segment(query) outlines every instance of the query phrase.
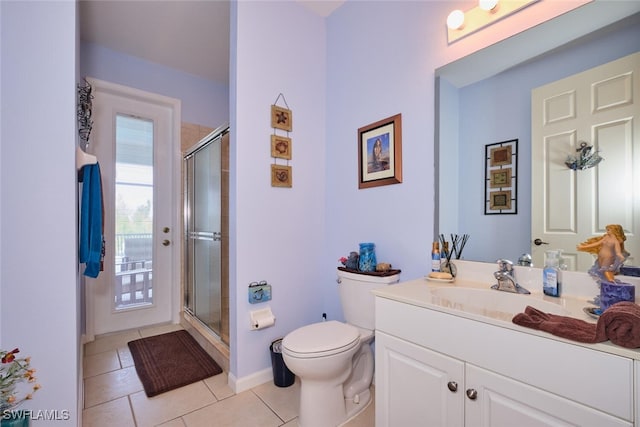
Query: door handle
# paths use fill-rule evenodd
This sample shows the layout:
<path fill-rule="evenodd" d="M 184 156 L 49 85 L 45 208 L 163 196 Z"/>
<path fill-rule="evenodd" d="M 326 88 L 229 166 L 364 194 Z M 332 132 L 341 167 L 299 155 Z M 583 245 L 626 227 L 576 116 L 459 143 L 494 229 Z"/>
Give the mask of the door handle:
<path fill-rule="evenodd" d="M 165 246 L 169 246 L 171 242 L 169 240 L 165 239 L 164 241 L 163 239 L 162 245 Z"/>
<path fill-rule="evenodd" d="M 540 239 L 541 238 L 537 238 L 532 242 L 537 246 L 539 246 L 544 244 L 545 244 L 545 245 L 550 243 L 546 242 L 545 242 Z"/>

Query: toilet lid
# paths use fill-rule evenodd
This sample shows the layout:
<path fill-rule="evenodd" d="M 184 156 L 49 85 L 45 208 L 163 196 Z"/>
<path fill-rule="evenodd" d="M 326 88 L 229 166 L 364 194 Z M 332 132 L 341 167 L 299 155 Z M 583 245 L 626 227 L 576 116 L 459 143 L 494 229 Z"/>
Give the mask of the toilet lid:
<path fill-rule="evenodd" d="M 318 357 L 327 356 L 346 351 L 359 344 L 360 340 L 360 334 L 357 328 L 351 325 L 336 321 L 329 321 L 312 324 L 297 329 L 285 336 L 282 343 L 283 347 L 283 352 L 295 357 Z"/>

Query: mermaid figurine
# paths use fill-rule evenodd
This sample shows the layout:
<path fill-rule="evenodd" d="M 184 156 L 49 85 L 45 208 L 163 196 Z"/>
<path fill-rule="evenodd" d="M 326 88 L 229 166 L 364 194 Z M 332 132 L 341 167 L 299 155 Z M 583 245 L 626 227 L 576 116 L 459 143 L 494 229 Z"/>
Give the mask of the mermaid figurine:
<path fill-rule="evenodd" d="M 606 233 L 602 236 L 590 238 L 577 246 L 577 250 L 597 255 L 597 258 L 588 273 L 599 282 L 602 281 L 614 282 L 614 275 L 619 273 L 621 267 L 630 254 L 624 248 L 624 242 L 626 239 L 622 226 L 617 224 L 611 224 L 606 226 Z"/>

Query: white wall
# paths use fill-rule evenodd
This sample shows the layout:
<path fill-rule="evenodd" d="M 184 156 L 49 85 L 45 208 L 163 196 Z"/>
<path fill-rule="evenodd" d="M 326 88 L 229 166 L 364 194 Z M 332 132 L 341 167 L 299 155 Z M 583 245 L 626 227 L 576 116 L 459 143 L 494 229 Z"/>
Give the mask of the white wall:
<path fill-rule="evenodd" d="M 0 192 L 2 199 L 0 210 L 0 290 L 2 298 L 0 302 L 0 347 L 8 349 L 19 347 L 22 354 L 32 356 L 32 363 L 42 388 L 23 408 L 32 410 L 69 411 L 69 420 L 54 421 L 57 426 L 76 425 L 81 416 L 76 412 L 80 396 L 77 388 L 80 370 L 79 349 L 79 295 L 76 279 L 77 268 L 76 219 L 75 123 L 76 73 L 76 5 L 74 1 L 44 2 L 2 1 L 0 5 L 1 15 L 0 50 L 1 54 L 0 147 Z M 52 425 L 53 421 L 34 421 L 33 425 Z"/>
<path fill-rule="evenodd" d="M 325 224 L 325 76 L 326 64 L 325 21 L 296 2 L 232 2 L 232 35 L 231 82 L 231 255 L 231 372 L 235 377 L 242 378 L 271 368 L 269 344 L 301 325 L 320 320 L 322 312 L 322 288 L 332 285 L 322 281 L 322 256 L 327 232 Z M 293 115 L 292 148 L 293 188 L 271 188 L 270 165 L 275 162 L 270 156 L 270 137 L 274 132 L 270 122 L 270 108 L 282 92 Z M 247 300 L 247 286 L 251 281 L 267 280 L 272 286 L 273 299 L 268 304 L 277 318 L 275 327 L 257 331 L 249 331 L 249 311 L 266 305 L 250 305 Z M 277 105 L 285 106 L 281 99 Z"/>

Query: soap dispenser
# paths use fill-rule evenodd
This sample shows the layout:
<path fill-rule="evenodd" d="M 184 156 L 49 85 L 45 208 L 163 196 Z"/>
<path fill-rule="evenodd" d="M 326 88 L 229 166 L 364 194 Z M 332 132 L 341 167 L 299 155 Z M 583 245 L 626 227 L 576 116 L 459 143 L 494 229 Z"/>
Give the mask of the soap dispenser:
<path fill-rule="evenodd" d="M 439 245 L 438 241 L 434 241 L 432 245 L 432 266 L 431 271 L 434 272 L 440 272 L 441 270 L 441 258 Z"/>
<path fill-rule="evenodd" d="M 562 279 L 560 267 L 560 257 L 559 251 L 554 250 L 546 251 L 545 264 L 543 271 L 543 293 L 548 296 L 559 297 L 561 292 L 561 283 Z"/>

